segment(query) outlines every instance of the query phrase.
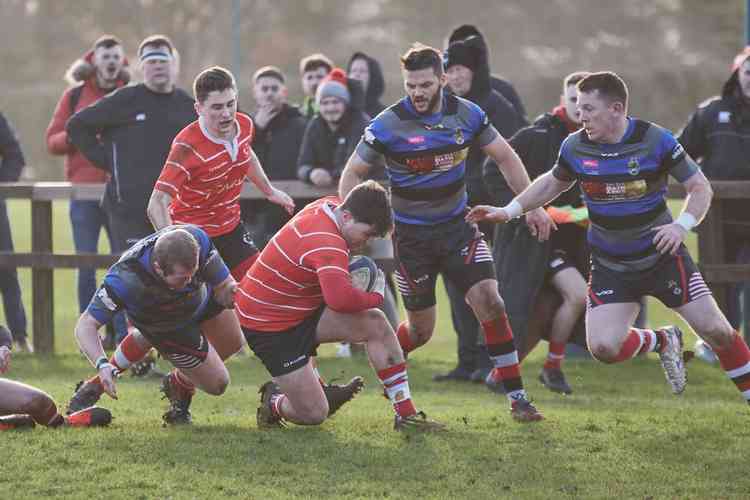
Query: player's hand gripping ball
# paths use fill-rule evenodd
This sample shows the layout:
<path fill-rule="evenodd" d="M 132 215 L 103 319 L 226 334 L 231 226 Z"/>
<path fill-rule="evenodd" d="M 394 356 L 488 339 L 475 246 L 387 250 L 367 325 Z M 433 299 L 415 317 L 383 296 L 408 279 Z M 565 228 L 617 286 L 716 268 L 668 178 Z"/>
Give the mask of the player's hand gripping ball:
<path fill-rule="evenodd" d="M 349 269 L 352 279 L 352 284 L 354 288 L 370 292 L 375 290 L 376 284 L 380 272 L 375 263 L 371 258 L 363 255 L 355 255 L 350 258 Z"/>

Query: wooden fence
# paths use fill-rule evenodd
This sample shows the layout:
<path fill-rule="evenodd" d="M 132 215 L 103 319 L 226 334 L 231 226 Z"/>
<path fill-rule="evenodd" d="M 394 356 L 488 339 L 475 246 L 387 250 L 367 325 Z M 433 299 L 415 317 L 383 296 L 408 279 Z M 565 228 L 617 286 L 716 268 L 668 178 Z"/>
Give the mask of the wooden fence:
<path fill-rule="evenodd" d="M 43 354 L 54 353 L 54 305 L 52 292 L 54 288 L 53 272 L 55 268 L 75 268 L 84 267 L 107 268 L 118 259 L 118 255 L 84 254 L 54 254 L 52 232 L 52 202 L 56 200 L 99 200 L 103 193 L 103 185 L 74 185 L 64 182 L 42 182 L 38 183 L 0 183 L 0 198 L 31 200 L 32 246 L 30 253 L 16 253 L 0 252 L 0 267 L 30 267 L 32 271 L 32 294 L 33 340 L 36 352 Z M 711 284 L 714 294 L 722 309 L 726 310 L 727 289 L 730 284 L 742 281 L 750 281 L 750 265 L 726 264 L 724 252 L 724 229 L 726 224 L 733 223 L 731 214 L 724 211 L 725 201 L 750 198 L 750 182 L 725 182 L 713 182 L 714 198 L 712 207 L 703 223 L 698 227 L 698 241 L 700 266 L 706 280 Z M 296 200 L 308 200 L 335 193 L 334 189 L 322 189 L 297 181 L 275 181 L 275 185 L 288 193 Z M 243 190 L 242 197 L 246 199 L 263 199 L 262 195 L 249 184 Z M 685 193 L 680 185 L 670 185 L 668 196 L 672 198 L 684 198 Z M 392 256 L 379 256 L 381 261 L 388 261 Z"/>

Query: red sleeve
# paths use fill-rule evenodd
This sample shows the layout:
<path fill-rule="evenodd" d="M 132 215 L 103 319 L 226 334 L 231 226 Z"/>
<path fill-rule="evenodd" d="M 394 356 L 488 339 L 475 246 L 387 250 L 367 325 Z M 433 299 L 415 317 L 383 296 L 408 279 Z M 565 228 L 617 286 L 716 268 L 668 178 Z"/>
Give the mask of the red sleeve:
<path fill-rule="evenodd" d="M 190 173 L 189 162 L 193 154 L 188 147 L 179 143 L 177 138 L 172 145 L 167 159 L 160 175 L 155 184 L 154 188 L 164 192 L 175 198 L 180 191 L 184 183 L 190 180 Z"/>
<path fill-rule="evenodd" d="M 46 143 L 48 152 L 53 155 L 65 155 L 74 151 L 73 146 L 68 143 L 65 127 L 67 121 L 71 116 L 69 108 L 70 88 L 63 93 L 56 107 L 49 125 L 46 132 Z"/>
<path fill-rule="evenodd" d="M 353 287 L 351 281 L 351 277 L 347 274 L 339 272 L 325 272 L 319 274 L 319 281 L 326 305 L 331 309 L 340 313 L 354 313 L 381 306 L 384 297 L 374 292 L 366 292 Z"/>

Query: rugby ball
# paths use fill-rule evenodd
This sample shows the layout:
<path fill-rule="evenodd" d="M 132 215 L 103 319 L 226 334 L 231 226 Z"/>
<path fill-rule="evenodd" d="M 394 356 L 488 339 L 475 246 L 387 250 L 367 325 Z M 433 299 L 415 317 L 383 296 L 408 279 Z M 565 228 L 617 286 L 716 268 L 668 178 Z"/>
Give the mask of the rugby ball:
<path fill-rule="evenodd" d="M 374 261 L 369 257 L 362 255 L 355 255 L 350 258 L 349 265 L 349 270 L 352 280 L 352 285 L 359 290 L 372 291 L 378 275 L 378 269 Z"/>

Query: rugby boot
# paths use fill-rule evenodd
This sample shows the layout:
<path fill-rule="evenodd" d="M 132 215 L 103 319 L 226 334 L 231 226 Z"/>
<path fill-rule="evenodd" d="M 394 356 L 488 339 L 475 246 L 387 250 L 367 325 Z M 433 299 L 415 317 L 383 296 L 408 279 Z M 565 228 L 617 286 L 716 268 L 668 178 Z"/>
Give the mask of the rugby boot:
<path fill-rule="evenodd" d="M 553 392 L 564 394 L 572 394 L 573 391 L 567 382 L 562 371 L 558 369 L 553 369 L 543 368 L 538 377 L 540 382 L 546 387 Z"/>
<path fill-rule="evenodd" d="M 166 374 L 158 370 L 156 364 L 156 358 L 151 350 L 142 360 L 132 364 L 130 368 L 131 376 L 141 378 L 163 378 Z"/>
<path fill-rule="evenodd" d="M 329 405 L 329 409 L 328 416 L 330 417 L 335 413 L 345 404 L 351 400 L 361 391 L 364 386 L 364 379 L 359 376 L 355 376 L 345 385 L 340 385 L 331 383 L 322 385 L 323 390 Z"/>
<path fill-rule="evenodd" d="M 257 425 L 259 429 L 263 429 L 280 428 L 285 426 L 282 418 L 276 414 L 273 410 L 272 400 L 274 396 L 281 393 L 280 389 L 277 384 L 272 381 L 268 381 L 261 386 L 259 390 L 260 398 L 260 405 L 257 409 L 256 418 Z"/>
<path fill-rule="evenodd" d="M 160 390 L 164 395 L 161 399 L 168 399 L 170 404 L 169 408 L 162 416 L 165 425 L 175 425 L 192 424 L 192 419 L 189 409 L 192 398 L 192 394 L 178 386 L 173 379 L 175 374 L 171 373 L 162 379 Z"/>
<path fill-rule="evenodd" d="M 510 412 L 513 419 L 519 422 L 533 422 L 540 421 L 544 419 L 543 415 L 539 412 L 533 404 L 525 398 L 520 398 L 512 401 Z"/>
<path fill-rule="evenodd" d="M 419 411 L 416 414 L 405 417 L 403 417 L 397 414 L 394 421 L 394 430 L 402 432 L 411 432 L 424 433 L 439 432 L 446 429 L 445 425 L 436 421 L 428 419 L 426 415 L 423 411 Z"/>
<path fill-rule="evenodd" d="M 26 414 L 14 414 L 0 417 L 0 431 L 7 430 L 30 428 L 35 427 L 35 422 L 31 416 Z"/>
<path fill-rule="evenodd" d="M 106 426 L 112 422 L 112 415 L 110 411 L 104 408 L 93 406 L 82 410 L 78 411 L 65 417 L 65 426 L 74 427 L 89 427 Z"/>
<path fill-rule="evenodd" d="M 685 389 L 687 381 L 687 373 L 682 351 L 683 347 L 682 333 L 680 329 L 675 326 L 668 326 L 659 330 L 665 334 L 665 344 L 659 353 L 659 357 L 667 380 L 674 394 L 681 394 Z"/>
<path fill-rule="evenodd" d="M 78 381 L 73 395 L 68 403 L 66 410 L 66 415 L 70 415 L 74 413 L 93 406 L 98 402 L 104 392 L 104 389 L 97 376 L 91 379 Z"/>

